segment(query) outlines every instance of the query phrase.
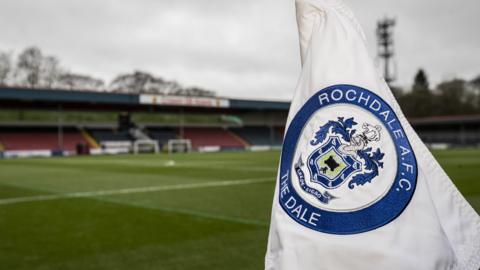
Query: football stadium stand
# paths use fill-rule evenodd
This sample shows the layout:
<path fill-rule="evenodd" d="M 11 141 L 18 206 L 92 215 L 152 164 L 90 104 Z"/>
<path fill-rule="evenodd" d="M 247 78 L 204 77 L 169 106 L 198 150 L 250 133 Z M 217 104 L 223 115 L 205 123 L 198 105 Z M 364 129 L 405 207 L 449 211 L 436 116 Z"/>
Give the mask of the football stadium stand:
<path fill-rule="evenodd" d="M 423 141 L 428 144 L 443 144 L 457 146 L 480 146 L 480 115 L 467 115 L 465 116 L 444 116 L 430 117 L 418 119 L 410 119 L 411 123 Z"/>
<path fill-rule="evenodd" d="M 80 131 L 73 129 L 64 130 L 60 137 L 60 139 L 57 130 L 36 128 L 16 128 L 12 129 L 2 129 L 0 132 L 0 140 L 5 151 L 34 150 L 65 150 L 75 152 L 78 144 L 88 145 L 87 140 L 82 135 Z"/>
<path fill-rule="evenodd" d="M 271 129 L 267 127 L 254 127 L 251 126 L 247 127 L 239 127 L 231 128 L 231 131 L 238 135 L 240 137 L 247 141 L 249 145 L 282 145 L 282 138 L 283 134 L 281 130 L 277 128 L 275 129 Z"/>
<path fill-rule="evenodd" d="M 100 142 L 115 141 L 129 141 L 132 139 L 130 135 L 128 130 L 106 129 L 87 129 L 89 133 L 97 142 L 102 143 Z"/>
<path fill-rule="evenodd" d="M 42 89 L 0 88 L 0 157 L 41 155 L 127 153 L 139 142 L 153 140 L 164 150 L 170 140 L 185 139 L 190 141 L 194 150 L 201 151 L 205 149 L 231 150 L 246 149 L 254 150 L 275 148 L 281 146 L 289 106 L 288 102 L 231 99 L 214 97 L 169 96 L 72 91 Z M 452 116 L 409 119 L 412 125 L 423 140 L 430 145 L 459 146 L 480 147 L 480 115 L 474 116 Z"/>
<path fill-rule="evenodd" d="M 232 133 L 225 129 L 219 128 L 195 128 L 185 128 L 183 132 L 183 138 L 191 141 L 193 149 L 198 149 L 202 147 L 213 147 L 217 146 L 221 149 L 241 149 L 246 146 L 243 141 L 236 137 Z"/>
<path fill-rule="evenodd" d="M 175 139 L 179 138 L 179 136 L 174 128 L 151 128 L 149 129 L 148 130 L 148 135 L 153 139 L 158 141 L 160 148 L 161 148 L 167 144 L 169 140 Z"/>

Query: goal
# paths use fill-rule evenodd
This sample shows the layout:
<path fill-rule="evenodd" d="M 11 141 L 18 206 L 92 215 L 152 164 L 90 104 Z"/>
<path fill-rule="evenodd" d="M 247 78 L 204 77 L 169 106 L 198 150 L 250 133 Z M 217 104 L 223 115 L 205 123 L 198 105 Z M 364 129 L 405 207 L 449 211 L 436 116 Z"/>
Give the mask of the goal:
<path fill-rule="evenodd" d="M 133 144 L 133 151 L 135 154 L 142 153 L 152 153 L 150 152 L 158 153 L 159 151 L 159 145 L 157 141 L 153 140 L 136 140 Z"/>
<path fill-rule="evenodd" d="M 191 141 L 187 139 L 172 139 L 168 141 L 168 153 L 171 153 L 184 152 L 186 153 L 191 152 L 192 145 L 191 147 Z"/>

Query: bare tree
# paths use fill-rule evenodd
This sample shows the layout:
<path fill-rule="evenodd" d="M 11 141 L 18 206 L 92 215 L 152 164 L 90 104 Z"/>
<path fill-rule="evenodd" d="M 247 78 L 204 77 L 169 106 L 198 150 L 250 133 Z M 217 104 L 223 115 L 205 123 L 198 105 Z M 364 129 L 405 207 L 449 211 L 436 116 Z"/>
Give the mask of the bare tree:
<path fill-rule="evenodd" d="M 115 92 L 136 93 L 144 93 L 163 94 L 166 86 L 169 82 L 164 81 L 162 78 L 156 77 L 149 73 L 140 71 L 136 71 L 128 74 L 123 74 L 118 76 L 112 81 L 110 85 L 110 89 Z"/>
<path fill-rule="evenodd" d="M 43 56 L 41 51 L 36 47 L 29 47 L 22 52 L 18 57 L 17 66 L 17 70 L 19 74 L 28 85 L 33 88 L 39 85 L 40 81 L 41 69 L 43 60 Z"/>
<path fill-rule="evenodd" d="M 16 65 L 15 74 L 18 83 L 22 85 L 26 85 L 32 88 L 38 87 L 53 88 L 63 88 L 73 90 L 105 90 L 105 85 L 103 80 L 87 75 L 65 72 L 60 68 L 58 58 L 49 55 L 45 55 L 36 47 L 29 47 L 19 54 Z M 210 97 L 215 96 L 215 92 L 196 87 L 184 88 L 175 81 L 168 81 L 147 72 L 137 71 L 130 73 L 118 75 L 110 84 L 109 89 L 115 92 L 135 93 L 136 94 L 145 93 L 167 95 L 202 96 Z M 11 71 L 11 62 L 8 54 L 0 54 L 0 85 L 5 84 L 5 80 Z"/>
<path fill-rule="evenodd" d="M 217 94 L 213 91 L 207 90 L 201 88 L 195 87 L 189 87 L 191 88 L 180 89 L 170 94 L 189 96 L 193 96 L 208 97 L 213 97 Z"/>
<path fill-rule="evenodd" d="M 175 81 L 168 81 L 163 84 L 161 90 L 162 93 L 170 95 L 174 95 L 181 91 L 183 89 L 181 85 Z"/>
<path fill-rule="evenodd" d="M 104 86 L 103 80 L 92 77 L 88 75 L 83 75 L 71 73 L 64 73 L 59 75 L 58 79 L 58 83 L 59 87 L 68 89 L 73 90 L 81 90 L 79 89 L 88 90 L 102 90 Z"/>
<path fill-rule="evenodd" d="M 10 73 L 12 68 L 11 65 L 11 55 L 6 53 L 0 52 L 0 86 L 5 86 L 7 83 L 7 79 Z"/>
<path fill-rule="evenodd" d="M 60 68 L 59 67 L 59 62 L 57 58 L 53 56 L 47 56 L 43 58 L 41 68 L 41 85 L 47 88 L 51 88 L 58 82 L 61 72 Z"/>
<path fill-rule="evenodd" d="M 149 73 L 140 71 L 136 71 L 134 72 L 117 76 L 110 84 L 110 89 L 115 92 L 134 93 L 136 94 L 143 93 L 167 95 L 201 96 L 206 96 L 210 97 L 215 96 L 215 92 L 202 89 L 197 87 L 185 88 L 175 81 L 167 81 L 159 77 L 157 77 Z"/>
<path fill-rule="evenodd" d="M 146 72 L 137 71 L 127 74 L 122 74 L 118 76 L 111 82 L 110 86 L 111 90 L 116 92 L 137 93 L 141 93 L 146 92 L 147 85 L 154 85 L 159 83 L 163 83 L 163 80 L 155 77 L 151 74 Z"/>

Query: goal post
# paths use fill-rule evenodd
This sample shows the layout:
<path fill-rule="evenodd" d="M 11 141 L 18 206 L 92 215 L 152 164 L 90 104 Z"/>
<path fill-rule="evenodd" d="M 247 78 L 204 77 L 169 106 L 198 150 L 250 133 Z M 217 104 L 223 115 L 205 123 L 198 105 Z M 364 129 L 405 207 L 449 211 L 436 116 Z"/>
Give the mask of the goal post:
<path fill-rule="evenodd" d="M 133 150 L 134 154 L 142 153 L 146 153 L 150 152 L 159 153 L 159 145 L 157 141 L 153 140 L 135 140 L 133 144 Z"/>
<path fill-rule="evenodd" d="M 170 139 L 172 140 L 168 140 L 168 144 L 167 145 L 168 149 L 168 153 L 176 153 L 181 152 L 186 153 L 191 152 L 192 148 L 192 145 L 190 140 L 186 139 Z"/>

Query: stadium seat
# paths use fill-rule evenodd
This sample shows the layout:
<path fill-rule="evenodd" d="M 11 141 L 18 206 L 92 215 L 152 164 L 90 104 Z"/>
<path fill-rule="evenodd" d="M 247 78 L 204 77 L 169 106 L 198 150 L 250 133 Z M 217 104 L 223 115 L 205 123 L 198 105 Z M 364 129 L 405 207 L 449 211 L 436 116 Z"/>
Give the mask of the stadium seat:
<path fill-rule="evenodd" d="M 174 128 L 149 128 L 147 132 L 151 139 L 159 141 L 158 142 L 160 147 L 167 144 L 169 140 L 178 138 L 177 133 Z"/>
<path fill-rule="evenodd" d="M 273 133 L 271 133 L 271 129 L 268 127 L 256 127 L 250 126 L 252 127 L 233 128 L 230 130 L 245 140 L 251 145 L 282 145 L 283 130 L 276 128 L 273 129 Z"/>
<path fill-rule="evenodd" d="M 233 134 L 229 131 L 221 128 L 184 128 L 184 139 L 189 139 L 192 143 L 192 147 L 197 150 L 199 147 L 212 146 L 219 146 L 223 149 L 240 149 L 245 147 L 245 145 L 240 138 Z"/>
<path fill-rule="evenodd" d="M 97 142 L 114 141 L 131 141 L 132 138 L 131 138 L 128 130 L 120 131 L 119 131 L 112 129 L 89 129 L 88 131 Z"/>
<path fill-rule="evenodd" d="M 0 131 L 0 140 L 5 150 L 58 150 L 60 149 L 75 152 L 77 144 L 88 144 L 82 135 L 78 130 L 70 130 L 68 129 L 63 131 L 63 147 L 59 145 L 59 141 L 58 132 L 55 130 L 45 130 L 41 129 L 37 130 L 33 129 L 13 129 L 6 131 Z"/>

